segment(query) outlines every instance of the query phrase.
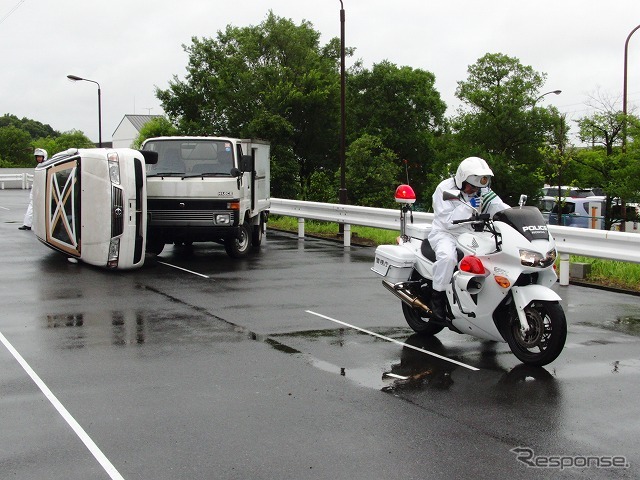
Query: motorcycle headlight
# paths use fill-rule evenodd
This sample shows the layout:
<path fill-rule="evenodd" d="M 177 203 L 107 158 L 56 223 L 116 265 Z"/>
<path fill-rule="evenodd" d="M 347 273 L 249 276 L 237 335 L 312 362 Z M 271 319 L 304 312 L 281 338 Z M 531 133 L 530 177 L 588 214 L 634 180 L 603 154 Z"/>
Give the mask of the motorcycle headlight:
<path fill-rule="evenodd" d="M 538 252 L 529 250 L 520 249 L 520 259 L 522 265 L 532 267 L 545 268 L 551 265 L 555 262 L 557 254 L 555 249 L 551 250 L 544 256 Z"/>

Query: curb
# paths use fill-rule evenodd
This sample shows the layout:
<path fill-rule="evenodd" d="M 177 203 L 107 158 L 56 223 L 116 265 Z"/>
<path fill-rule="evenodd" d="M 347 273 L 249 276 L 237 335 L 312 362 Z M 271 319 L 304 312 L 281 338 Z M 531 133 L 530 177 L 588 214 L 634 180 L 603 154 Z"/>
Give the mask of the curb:
<path fill-rule="evenodd" d="M 578 280 L 574 280 L 570 279 L 569 283 L 572 285 L 590 288 L 606 291 L 636 296 L 640 296 L 640 292 L 621 288 L 605 286 L 604 285 L 596 284 Z"/>

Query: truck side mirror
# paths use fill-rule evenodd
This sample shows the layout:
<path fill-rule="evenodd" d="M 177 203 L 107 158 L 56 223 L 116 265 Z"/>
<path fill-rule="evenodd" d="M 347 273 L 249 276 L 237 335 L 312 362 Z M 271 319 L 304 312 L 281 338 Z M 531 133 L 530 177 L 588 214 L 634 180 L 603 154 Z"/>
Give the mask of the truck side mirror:
<path fill-rule="evenodd" d="M 140 152 L 143 156 L 145 160 L 145 163 L 149 165 L 157 164 L 158 160 L 158 152 L 154 151 L 144 150 L 139 150 Z"/>
<path fill-rule="evenodd" d="M 254 169 L 254 160 L 253 156 L 249 155 L 243 155 L 241 159 L 240 166 L 241 171 L 244 172 L 252 172 Z"/>
<path fill-rule="evenodd" d="M 238 169 L 239 168 L 233 167 L 230 171 L 231 176 L 235 177 L 239 177 L 242 176 L 242 172 Z"/>

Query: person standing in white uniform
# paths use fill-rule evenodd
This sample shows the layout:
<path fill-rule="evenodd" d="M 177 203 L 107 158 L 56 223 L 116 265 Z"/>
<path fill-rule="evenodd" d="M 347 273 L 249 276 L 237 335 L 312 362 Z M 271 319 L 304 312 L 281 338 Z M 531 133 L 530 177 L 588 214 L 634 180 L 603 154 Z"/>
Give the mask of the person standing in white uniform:
<path fill-rule="evenodd" d="M 31 230 L 33 221 L 33 185 L 30 191 L 30 199 L 28 207 L 24 217 L 23 225 L 17 229 L 21 230 Z M 37 147 L 34 151 L 34 156 L 37 163 L 39 164 L 47 160 L 48 156 L 46 150 Z"/>

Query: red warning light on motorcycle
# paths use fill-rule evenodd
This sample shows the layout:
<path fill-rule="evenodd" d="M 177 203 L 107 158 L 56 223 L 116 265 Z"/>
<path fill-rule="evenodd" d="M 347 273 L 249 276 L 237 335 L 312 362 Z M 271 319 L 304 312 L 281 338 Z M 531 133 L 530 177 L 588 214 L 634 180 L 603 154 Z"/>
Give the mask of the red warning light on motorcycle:
<path fill-rule="evenodd" d="M 403 185 L 398 186 L 395 192 L 395 201 L 399 203 L 412 204 L 416 202 L 416 196 L 414 191 L 412 187 L 406 184 L 401 184 Z"/>

